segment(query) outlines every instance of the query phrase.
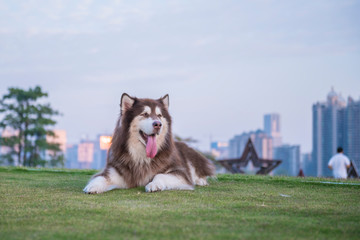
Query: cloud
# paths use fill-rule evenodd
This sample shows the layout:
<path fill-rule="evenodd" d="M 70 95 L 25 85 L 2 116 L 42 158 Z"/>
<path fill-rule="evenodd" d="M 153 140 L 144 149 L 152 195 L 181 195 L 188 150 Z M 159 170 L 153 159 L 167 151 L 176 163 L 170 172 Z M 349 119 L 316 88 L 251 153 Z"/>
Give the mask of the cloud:
<path fill-rule="evenodd" d="M 93 34 L 94 32 L 86 30 L 73 29 L 61 28 L 42 28 L 34 27 L 30 27 L 26 29 L 26 34 L 28 37 L 32 37 L 40 35 L 45 35 L 49 36 L 58 35 L 72 35 L 72 36 L 76 35 L 89 34 Z"/>
<path fill-rule="evenodd" d="M 102 19 L 106 19 L 113 15 L 114 13 L 114 9 L 112 7 L 104 6 L 106 7 L 101 7 L 101 8 L 97 16 L 98 18 Z"/>
<path fill-rule="evenodd" d="M 91 5 L 92 5 L 93 1 L 91 0 L 84 0 L 80 1 L 80 2 L 77 7 L 79 11 L 88 12 Z"/>
<path fill-rule="evenodd" d="M 91 48 L 89 51 L 90 54 L 95 54 L 100 52 L 99 48 L 98 48 L 94 47 L 96 48 Z"/>
<path fill-rule="evenodd" d="M 193 44 L 194 46 L 198 46 L 198 47 L 214 44 L 218 39 L 218 37 L 213 36 L 209 36 L 207 37 L 200 37 L 195 40 Z"/>
<path fill-rule="evenodd" d="M 0 35 L 8 35 L 13 34 L 16 32 L 14 30 L 6 27 L 2 28 L 0 28 Z"/>

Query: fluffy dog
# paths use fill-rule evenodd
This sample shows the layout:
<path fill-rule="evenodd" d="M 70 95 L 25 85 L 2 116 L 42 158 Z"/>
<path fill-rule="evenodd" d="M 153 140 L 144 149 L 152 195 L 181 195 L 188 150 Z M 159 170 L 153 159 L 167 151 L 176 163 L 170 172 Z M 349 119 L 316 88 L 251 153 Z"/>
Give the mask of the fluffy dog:
<path fill-rule="evenodd" d="M 112 144 L 109 150 L 106 166 L 103 171 L 93 176 L 83 191 L 90 194 L 101 193 L 118 188 L 122 189 L 141 186 L 145 186 L 146 192 L 151 192 L 176 189 L 179 190 L 193 190 L 195 185 L 207 185 L 207 177 L 214 175 L 214 165 L 199 153 L 181 142 L 175 142 L 172 135 L 171 126 L 172 121 L 168 111 L 169 105 L 169 96 L 167 95 L 159 99 L 143 99 L 132 97 L 125 93 L 121 96 L 121 113 L 113 134 Z"/>

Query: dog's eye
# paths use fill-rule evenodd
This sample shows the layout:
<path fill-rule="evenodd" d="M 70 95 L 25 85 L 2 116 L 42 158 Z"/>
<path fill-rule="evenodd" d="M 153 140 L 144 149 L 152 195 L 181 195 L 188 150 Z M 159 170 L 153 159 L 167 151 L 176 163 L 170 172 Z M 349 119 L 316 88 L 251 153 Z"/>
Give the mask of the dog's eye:
<path fill-rule="evenodd" d="M 160 114 L 158 114 L 157 117 L 160 118 L 163 116 Z"/>
<path fill-rule="evenodd" d="M 149 114 L 148 113 L 144 113 L 143 116 L 145 117 L 149 117 Z"/>

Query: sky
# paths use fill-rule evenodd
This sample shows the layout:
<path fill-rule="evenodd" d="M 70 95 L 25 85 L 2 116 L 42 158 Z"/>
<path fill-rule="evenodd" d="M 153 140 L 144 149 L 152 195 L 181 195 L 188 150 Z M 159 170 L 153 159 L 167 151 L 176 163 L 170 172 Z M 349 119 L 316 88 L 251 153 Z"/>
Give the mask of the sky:
<path fill-rule="evenodd" d="M 360 99 L 360 1 L 347 0 L 279 1 L 266 0 L 244 1 L 183 0 L 155 1 L 67 1 L 63 0 L 47 1 L 0 1 L 0 95 L 6 94 L 8 87 L 30 88 L 39 85 L 49 94 L 48 102 L 63 114 L 58 120 L 57 129 L 66 129 L 69 143 L 77 143 L 84 135 L 93 138 L 100 133 L 112 133 L 119 114 L 120 97 L 124 92 L 137 97 L 157 98 L 170 94 L 170 112 L 173 118 L 173 132 L 184 137 L 192 137 L 198 140 L 197 147 L 204 150 L 209 149 L 210 141 L 227 141 L 235 135 L 247 131 L 263 128 L 263 114 L 275 112 L 281 114 L 281 129 L 284 143 L 300 144 L 302 152 L 310 152 L 312 147 L 312 104 L 318 101 L 324 101 L 332 86 L 345 97 Z"/>

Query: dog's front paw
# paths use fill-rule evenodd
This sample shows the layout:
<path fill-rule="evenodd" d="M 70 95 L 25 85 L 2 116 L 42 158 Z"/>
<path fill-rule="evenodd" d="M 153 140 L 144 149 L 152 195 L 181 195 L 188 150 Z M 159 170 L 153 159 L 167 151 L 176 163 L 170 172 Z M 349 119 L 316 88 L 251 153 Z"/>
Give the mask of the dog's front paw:
<path fill-rule="evenodd" d="M 200 186 L 204 186 L 208 185 L 207 180 L 206 178 L 199 178 L 195 180 L 195 184 Z"/>
<path fill-rule="evenodd" d="M 145 186 L 145 191 L 147 192 L 151 192 L 162 191 L 166 189 L 165 183 L 164 185 L 163 183 L 159 181 L 155 182 L 153 182 L 155 181 L 151 182 Z"/>
<path fill-rule="evenodd" d="M 96 194 L 105 192 L 108 188 L 108 186 L 107 182 L 105 178 L 101 176 L 98 176 L 91 180 L 84 189 L 83 188 L 84 193 L 91 194 Z"/>

